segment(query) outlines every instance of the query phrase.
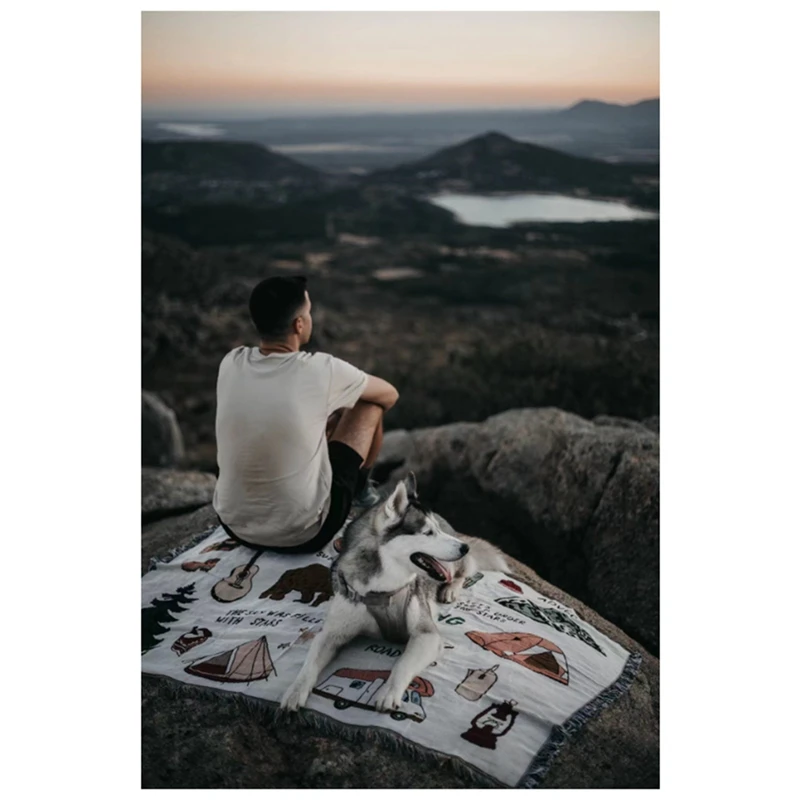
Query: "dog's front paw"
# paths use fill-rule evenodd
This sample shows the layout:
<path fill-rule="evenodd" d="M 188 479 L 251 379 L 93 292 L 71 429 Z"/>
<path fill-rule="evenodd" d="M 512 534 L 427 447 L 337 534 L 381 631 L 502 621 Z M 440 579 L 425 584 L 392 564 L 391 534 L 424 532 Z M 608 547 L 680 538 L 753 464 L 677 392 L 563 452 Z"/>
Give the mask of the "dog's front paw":
<path fill-rule="evenodd" d="M 437 592 L 437 599 L 440 604 L 451 604 L 456 602 L 460 594 L 463 582 L 459 581 L 455 581 L 438 587 Z"/>
<path fill-rule="evenodd" d="M 387 683 L 375 694 L 375 703 L 376 709 L 380 712 L 391 712 L 400 708 L 404 691 L 395 687 L 391 683 Z"/>
<path fill-rule="evenodd" d="M 281 701 L 281 709 L 289 711 L 296 711 L 304 706 L 307 702 L 310 691 L 310 687 L 305 687 L 301 681 L 295 681 L 287 690 L 284 694 Z"/>

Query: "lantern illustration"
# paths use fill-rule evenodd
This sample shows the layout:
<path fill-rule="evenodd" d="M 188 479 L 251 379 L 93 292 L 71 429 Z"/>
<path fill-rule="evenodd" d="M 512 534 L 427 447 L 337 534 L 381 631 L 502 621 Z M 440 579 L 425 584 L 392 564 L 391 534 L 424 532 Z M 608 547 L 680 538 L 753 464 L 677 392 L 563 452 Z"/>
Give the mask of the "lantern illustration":
<path fill-rule="evenodd" d="M 478 746 L 488 749 L 496 749 L 496 740 L 507 733 L 512 727 L 519 712 L 513 709 L 517 702 L 513 700 L 495 703 L 472 719 L 470 728 L 467 732 L 460 734 L 462 738 Z"/>

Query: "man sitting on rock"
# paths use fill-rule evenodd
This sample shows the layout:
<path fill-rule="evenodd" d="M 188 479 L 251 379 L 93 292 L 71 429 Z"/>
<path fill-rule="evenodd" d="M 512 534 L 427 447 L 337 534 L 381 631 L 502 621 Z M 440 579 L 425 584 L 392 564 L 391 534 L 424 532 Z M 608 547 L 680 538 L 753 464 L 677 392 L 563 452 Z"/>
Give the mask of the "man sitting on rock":
<path fill-rule="evenodd" d="M 343 526 L 352 506 L 370 507 L 379 500 L 369 475 L 383 440 L 383 414 L 395 404 L 399 394 L 391 384 L 328 354 L 299 351 L 310 340 L 312 331 L 311 304 L 304 277 L 272 277 L 257 284 L 250 297 L 250 315 L 262 339 L 258 347 L 237 347 L 223 358 L 218 373 L 216 431 L 219 472 L 213 505 L 227 533 L 245 544 L 288 552 L 317 552 Z"/>

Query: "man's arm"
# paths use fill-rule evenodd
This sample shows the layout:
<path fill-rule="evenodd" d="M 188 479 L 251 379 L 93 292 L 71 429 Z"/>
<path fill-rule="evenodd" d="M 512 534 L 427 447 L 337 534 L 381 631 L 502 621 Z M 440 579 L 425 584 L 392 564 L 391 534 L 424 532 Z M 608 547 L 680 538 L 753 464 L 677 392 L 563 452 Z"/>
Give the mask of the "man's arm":
<path fill-rule="evenodd" d="M 395 405 L 399 397 L 399 393 L 389 382 L 372 375 L 368 375 L 368 380 L 359 400 L 376 404 L 380 406 L 386 411 Z"/>

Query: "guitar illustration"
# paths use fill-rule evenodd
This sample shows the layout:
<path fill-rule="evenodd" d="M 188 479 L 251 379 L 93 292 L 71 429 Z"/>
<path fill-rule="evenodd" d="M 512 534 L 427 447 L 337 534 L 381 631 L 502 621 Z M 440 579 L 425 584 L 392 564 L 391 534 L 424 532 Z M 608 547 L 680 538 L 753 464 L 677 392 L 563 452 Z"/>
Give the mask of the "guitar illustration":
<path fill-rule="evenodd" d="M 219 602 L 227 603 L 236 601 L 246 596 L 252 588 L 252 579 L 258 571 L 258 567 L 254 565 L 262 551 L 257 551 L 246 565 L 235 567 L 229 576 L 219 581 L 211 590 L 211 596 Z"/>

